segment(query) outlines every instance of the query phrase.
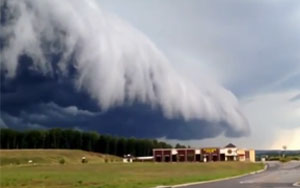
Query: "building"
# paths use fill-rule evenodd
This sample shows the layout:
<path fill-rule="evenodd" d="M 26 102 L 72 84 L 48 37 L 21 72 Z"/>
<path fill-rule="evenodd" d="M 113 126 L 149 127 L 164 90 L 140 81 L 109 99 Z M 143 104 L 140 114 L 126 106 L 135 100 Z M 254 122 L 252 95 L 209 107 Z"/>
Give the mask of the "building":
<path fill-rule="evenodd" d="M 249 154 L 249 158 L 248 159 L 246 154 L 246 159 L 251 162 L 255 162 L 256 161 L 256 157 L 255 150 L 254 149 L 250 149 L 248 150 Z"/>
<path fill-rule="evenodd" d="M 187 162 L 185 161 L 192 162 L 196 161 L 200 162 L 201 160 L 201 151 L 200 149 L 186 148 L 181 148 L 177 149 L 153 149 L 153 155 L 154 161 L 159 162 Z"/>
<path fill-rule="evenodd" d="M 238 156 L 237 151 L 237 147 L 234 145 L 230 143 L 231 144 L 226 145 L 225 148 L 221 148 L 220 153 L 220 160 L 223 161 L 237 161 L 238 157 L 236 156 Z"/>
<path fill-rule="evenodd" d="M 239 149 L 237 150 L 238 156 L 238 160 L 240 161 L 244 161 L 255 162 L 255 150 L 251 149 L 247 150 L 248 149 Z"/>
<path fill-rule="evenodd" d="M 246 161 L 255 162 L 255 150 L 251 149 L 250 150 L 237 148 L 236 146 L 230 143 L 223 148 L 214 147 L 196 148 L 159 148 L 153 149 L 153 160 L 156 162 L 203 162 L 224 161 Z"/>
<path fill-rule="evenodd" d="M 154 159 L 154 157 L 152 156 L 140 156 L 142 157 L 138 157 L 134 158 L 134 161 L 143 162 L 150 162 L 151 160 L 151 163 Z"/>
<path fill-rule="evenodd" d="M 202 148 L 201 151 L 203 158 L 203 162 L 218 161 L 220 161 L 220 149 L 215 147 L 211 147 L 213 148 Z"/>
<path fill-rule="evenodd" d="M 131 154 L 126 154 L 128 155 L 124 155 L 123 158 L 123 163 L 132 163 L 134 158 Z"/>

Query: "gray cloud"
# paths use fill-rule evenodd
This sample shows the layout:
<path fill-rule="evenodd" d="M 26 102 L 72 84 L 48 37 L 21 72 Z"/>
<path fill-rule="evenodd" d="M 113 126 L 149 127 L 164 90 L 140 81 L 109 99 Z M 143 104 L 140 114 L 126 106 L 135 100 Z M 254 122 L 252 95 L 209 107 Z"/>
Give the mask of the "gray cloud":
<path fill-rule="evenodd" d="M 300 100 L 300 94 L 299 94 L 295 96 L 290 99 L 290 101 L 293 101 L 291 102 L 296 101 Z"/>
<path fill-rule="evenodd" d="M 242 1 L 230 0 L 225 2 L 217 0 L 189 1 L 188 3 L 180 0 L 170 1 L 137 1 L 133 0 L 123 4 L 119 1 L 99 0 L 103 6 L 128 20 L 134 25 L 150 36 L 166 53 L 173 60 L 172 63 L 176 62 L 178 52 L 182 54 L 182 59 L 189 60 L 193 58 L 195 62 L 182 64 L 181 62 L 177 62 L 180 69 L 186 69 L 188 75 L 193 75 L 194 80 L 200 80 L 199 75 L 209 72 L 222 83 L 240 97 L 250 96 L 254 94 L 295 88 L 299 89 L 300 77 L 296 76 L 286 83 L 281 81 L 298 71 L 298 76 L 300 69 L 300 58 L 299 54 L 300 48 L 300 3 L 297 1 L 263 1 L 258 0 L 248 1 Z"/>
<path fill-rule="evenodd" d="M 195 139 L 201 139 L 214 137 L 223 134 L 229 137 L 239 137 L 246 134 L 237 130 L 233 130 L 230 125 L 223 122 L 216 124 L 202 120 L 193 120 L 187 122 L 180 118 L 166 119 L 159 110 L 154 110 L 150 107 L 142 104 L 129 105 L 125 105 L 121 107 L 112 109 L 104 113 L 97 113 L 79 109 L 77 111 L 77 115 L 65 111 L 70 107 L 63 107 L 53 102 L 45 103 L 35 104 L 22 110 L 18 116 L 11 115 L 7 113 L 3 113 L 4 121 L 8 123 L 9 127 L 17 129 L 23 129 L 42 128 L 44 129 L 57 127 L 64 128 L 74 128 L 82 130 L 92 130 L 107 134 L 130 137 L 133 136 L 141 138 L 161 138 L 186 140 Z M 79 113 L 83 111 L 85 113 Z"/>
<path fill-rule="evenodd" d="M 0 128 L 7 128 L 7 126 L 2 119 L 1 117 L 0 119 Z"/>
<path fill-rule="evenodd" d="M 38 109 L 42 109 L 44 113 L 49 114 L 53 114 L 53 117 L 58 116 L 63 116 L 67 115 L 72 116 L 82 116 L 80 115 L 87 116 L 94 116 L 98 114 L 99 113 L 91 112 L 92 111 L 78 109 L 78 107 L 76 106 L 61 107 L 58 105 L 52 102 L 45 104 L 43 103 L 38 106 Z M 34 115 L 33 113 L 32 115 Z"/>
<path fill-rule="evenodd" d="M 146 36 L 117 17 L 100 9 L 96 1 L 63 1 L 59 0 L 45 1 L 32 0 L 20 1 L 11 0 L 6 2 L 7 9 L 10 20 L 3 24 L 1 38 L 7 40 L 7 44 L 1 51 L 1 65 L 6 73 L 7 79 L 13 79 L 17 72 L 19 65 L 19 56 L 25 54 L 33 60 L 30 69 L 41 73 L 46 76 L 53 77 L 60 75 L 66 76 L 70 75 L 70 64 L 75 70 L 73 83 L 77 90 L 86 91 L 92 99 L 96 100 L 101 110 L 105 112 L 112 108 L 121 106 L 127 103 L 141 103 L 148 104 L 154 108 L 159 108 L 167 119 L 182 118 L 185 122 L 194 121 L 205 121 L 217 126 L 218 132 L 225 129 L 222 125 L 226 125 L 226 130 L 242 133 L 237 135 L 248 134 L 249 126 L 239 107 L 238 101 L 231 92 L 215 84 L 206 85 L 205 83 L 197 85 L 191 82 L 176 72 L 166 58 Z M 62 109 L 63 115 L 80 116 L 93 116 L 92 112 L 80 110 L 75 106 L 69 106 Z M 27 118 L 32 118 L 37 121 L 46 118 L 41 114 L 32 114 Z M 197 131 L 205 130 L 199 123 Z M 49 103 L 50 110 L 58 106 Z M 58 109 L 46 113 L 57 113 Z M 56 114 L 57 118 L 62 114 Z"/>
<path fill-rule="evenodd" d="M 27 121 L 21 117 L 14 116 L 4 112 L 1 112 L 1 116 L 2 120 L 4 126 L 2 127 L 6 128 L 23 129 L 44 129 L 47 128 L 43 125 L 39 124 L 35 122 L 31 122 Z M 1 125 L 1 121 L 0 123 Z"/>

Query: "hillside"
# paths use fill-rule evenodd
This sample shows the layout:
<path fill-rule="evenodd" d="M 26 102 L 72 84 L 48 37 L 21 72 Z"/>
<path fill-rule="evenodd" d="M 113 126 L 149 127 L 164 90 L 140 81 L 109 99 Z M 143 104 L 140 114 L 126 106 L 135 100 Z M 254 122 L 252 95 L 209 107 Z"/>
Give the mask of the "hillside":
<path fill-rule="evenodd" d="M 122 160 L 119 157 L 97 153 L 92 152 L 88 152 L 80 150 L 75 150 L 55 149 L 15 149 L 11 150 L 0 150 L 0 166 L 9 165 L 13 165 L 28 164 L 28 160 L 32 160 L 32 163 L 39 164 L 58 164 L 63 159 L 65 162 L 65 164 L 77 164 L 81 163 L 82 157 L 86 157 L 88 163 L 103 163 L 106 161 L 118 161 Z"/>

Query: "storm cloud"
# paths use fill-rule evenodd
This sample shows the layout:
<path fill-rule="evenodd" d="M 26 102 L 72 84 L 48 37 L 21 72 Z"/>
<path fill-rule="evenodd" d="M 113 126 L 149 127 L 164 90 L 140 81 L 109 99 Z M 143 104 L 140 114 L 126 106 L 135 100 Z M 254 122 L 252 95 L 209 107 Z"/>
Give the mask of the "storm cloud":
<path fill-rule="evenodd" d="M 116 16 L 101 9 L 96 1 L 87 0 L 67 1 L 56 0 L 46 1 L 30 0 L 20 1 L 11 0 L 2 2 L 1 9 L 1 108 L 3 124 L 15 128 L 38 127 L 45 128 L 58 126 L 84 129 L 125 136 L 150 137 L 161 137 L 181 139 L 192 139 L 213 137 L 223 133 L 227 136 L 235 137 L 249 134 L 249 126 L 239 107 L 238 100 L 231 92 L 218 85 L 204 80 L 199 84 L 195 84 L 176 72 L 167 59 L 145 35 Z"/>

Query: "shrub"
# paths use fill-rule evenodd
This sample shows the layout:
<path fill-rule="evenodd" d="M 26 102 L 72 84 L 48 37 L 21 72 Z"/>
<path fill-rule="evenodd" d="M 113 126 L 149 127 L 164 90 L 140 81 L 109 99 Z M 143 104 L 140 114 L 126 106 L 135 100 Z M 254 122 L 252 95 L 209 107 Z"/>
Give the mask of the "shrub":
<path fill-rule="evenodd" d="M 297 162 L 300 158 L 298 157 L 291 157 L 291 160 L 297 160 Z"/>
<path fill-rule="evenodd" d="M 284 162 L 282 163 L 287 162 L 288 162 L 292 159 L 286 158 L 282 158 L 284 157 L 280 158 L 280 162 Z"/>
<path fill-rule="evenodd" d="M 65 162 L 65 158 L 64 160 L 63 158 L 59 160 L 60 165 L 61 164 L 64 164 Z"/>
<path fill-rule="evenodd" d="M 281 157 L 271 157 L 267 160 L 272 161 L 276 161 L 281 160 Z"/>

